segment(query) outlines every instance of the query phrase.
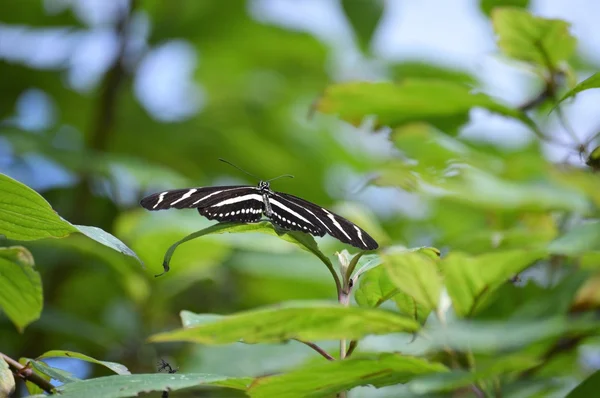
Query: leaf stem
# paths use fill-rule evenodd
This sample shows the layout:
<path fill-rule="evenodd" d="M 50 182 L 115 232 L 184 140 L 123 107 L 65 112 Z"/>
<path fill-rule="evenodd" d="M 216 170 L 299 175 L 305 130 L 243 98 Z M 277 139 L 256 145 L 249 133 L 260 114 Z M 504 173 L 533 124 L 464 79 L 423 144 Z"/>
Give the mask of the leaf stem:
<path fill-rule="evenodd" d="M 316 344 L 308 341 L 298 340 L 300 339 L 295 339 L 295 340 L 308 346 L 317 352 L 321 355 L 328 360 L 332 361 L 336 359 L 328 353 L 322 348 Z"/>
<path fill-rule="evenodd" d="M 53 394 L 54 387 L 51 383 L 40 376 L 36 373 L 30 368 L 21 364 L 17 361 L 6 355 L 0 352 L 0 355 L 13 371 L 16 376 L 33 383 L 42 389 L 49 394 Z"/>

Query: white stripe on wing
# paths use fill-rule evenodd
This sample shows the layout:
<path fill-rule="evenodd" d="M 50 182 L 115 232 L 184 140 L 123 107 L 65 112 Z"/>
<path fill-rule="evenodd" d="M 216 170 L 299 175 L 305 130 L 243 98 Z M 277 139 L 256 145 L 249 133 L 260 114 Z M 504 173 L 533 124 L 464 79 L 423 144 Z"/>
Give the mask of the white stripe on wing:
<path fill-rule="evenodd" d="M 269 202 L 272 204 L 286 211 L 298 219 L 303 221 L 312 226 L 315 226 L 311 222 L 304 217 L 275 199 L 271 198 L 270 197 Z"/>
<path fill-rule="evenodd" d="M 194 193 L 198 190 L 194 188 L 192 188 L 187 192 L 180 198 L 177 200 L 176 200 L 170 204 L 172 206 L 179 202 L 184 200 L 188 198 Z"/>

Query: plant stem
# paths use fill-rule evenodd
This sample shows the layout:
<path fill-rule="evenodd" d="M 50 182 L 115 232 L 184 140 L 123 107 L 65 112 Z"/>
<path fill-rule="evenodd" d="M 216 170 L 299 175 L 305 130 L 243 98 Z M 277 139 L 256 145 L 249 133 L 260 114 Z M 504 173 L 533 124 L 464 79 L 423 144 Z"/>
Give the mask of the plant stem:
<path fill-rule="evenodd" d="M 322 348 L 317 345 L 317 344 L 310 342 L 297 339 L 294 339 L 301 343 L 305 344 L 313 349 L 321 355 L 328 360 L 332 361 L 336 359 L 333 357 Z"/>
<path fill-rule="evenodd" d="M 17 361 L 6 355 L 0 352 L 0 355 L 13 371 L 16 376 L 31 382 L 39 387 L 49 394 L 53 394 L 54 387 L 51 383 L 40 376 L 29 368 L 23 365 Z"/>

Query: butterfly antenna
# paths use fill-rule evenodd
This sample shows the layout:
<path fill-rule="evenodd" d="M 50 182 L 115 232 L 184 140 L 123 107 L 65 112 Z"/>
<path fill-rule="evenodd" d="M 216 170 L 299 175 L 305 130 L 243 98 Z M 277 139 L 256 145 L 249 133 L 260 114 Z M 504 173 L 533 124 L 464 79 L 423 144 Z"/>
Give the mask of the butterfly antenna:
<path fill-rule="evenodd" d="M 253 177 L 258 180 L 262 180 L 260 178 L 250 173 L 234 164 L 222 158 L 219 158 L 219 160 L 239 170 L 248 175 Z"/>
<path fill-rule="evenodd" d="M 286 175 L 281 175 L 277 177 L 267 180 L 266 182 L 270 182 L 278 179 L 286 177 L 287 178 L 294 178 L 294 176 L 290 174 L 284 174 Z"/>

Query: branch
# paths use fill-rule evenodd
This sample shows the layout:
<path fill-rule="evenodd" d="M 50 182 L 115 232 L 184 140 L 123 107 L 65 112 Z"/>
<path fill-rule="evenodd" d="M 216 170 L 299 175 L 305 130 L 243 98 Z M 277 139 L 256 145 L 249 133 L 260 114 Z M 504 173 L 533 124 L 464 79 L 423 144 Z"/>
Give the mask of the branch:
<path fill-rule="evenodd" d="M 351 341 L 350 341 L 348 349 L 346 353 L 346 357 L 348 357 L 353 353 L 356 348 L 358 344 L 358 342 L 357 340 L 353 340 Z"/>
<path fill-rule="evenodd" d="M 33 371 L 30 367 L 22 365 L 22 364 L 8 356 L 0 352 L 0 355 L 13 371 L 16 376 L 33 383 L 42 389 L 49 394 L 53 394 L 54 386 L 49 382 Z"/>
<path fill-rule="evenodd" d="M 328 360 L 332 361 L 336 359 L 333 357 L 323 349 L 316 344 L 311 342 L 299 340 L 300 339 L 295 339 L 295 340 L 308 346 L 320 354 Z"/>

